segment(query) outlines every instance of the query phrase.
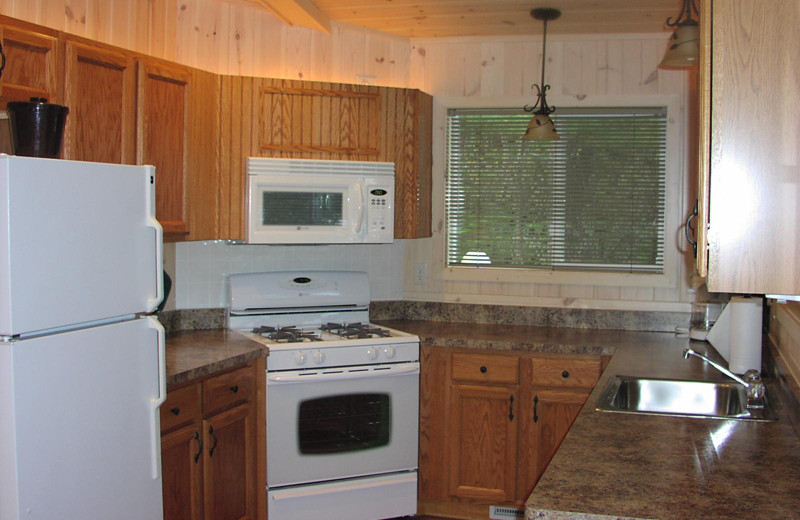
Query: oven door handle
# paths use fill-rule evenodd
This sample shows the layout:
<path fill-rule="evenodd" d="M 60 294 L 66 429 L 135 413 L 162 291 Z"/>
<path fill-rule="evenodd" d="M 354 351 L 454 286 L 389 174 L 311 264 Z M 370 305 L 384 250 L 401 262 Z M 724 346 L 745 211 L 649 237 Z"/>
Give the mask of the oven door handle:
<path fill-rule="evenodd" d="M 299 383 L 317 381 L 333 381 L 383 377 L 416 374 L 420 374 L 420 368 L 419 363 L 410 363 L 406 364 L 395 365 L 385 368 L 377 368 L 337 370 L 334 369 L 309 372 L 303 375 L 291 374 L 268 374 L 267 379 L 268 383 Z"/>

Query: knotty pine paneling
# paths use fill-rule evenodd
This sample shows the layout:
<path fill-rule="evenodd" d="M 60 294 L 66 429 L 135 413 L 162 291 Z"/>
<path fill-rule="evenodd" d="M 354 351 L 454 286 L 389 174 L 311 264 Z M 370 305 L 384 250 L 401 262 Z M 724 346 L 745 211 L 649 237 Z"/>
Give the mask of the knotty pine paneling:
<path fill-rule="evenodd" d="M 546 83 L 552 86 L 547 95 L 583 99 L 589 96 L 612 96 L 661 94 L 676 95 L 680 100 L 680 110 L 672 115 L 682 129 L 678 151 L 681 158 L 682 179 L 680 189 L 681 199 L 670 203 L 683 219 L 693 204 L 695 196 L 689 180 L 696 174 L 688 143 L 695 136 L 688 131 L 695 88 L 688 71 L 661 70 L 657 68 L 667 44 L 666 35 L 625 35 L 559 36 L 547 39 Z M 441 188 L 445 174 L 440 159 L 434 166 L 433 177 L 440 187 L 433 189 L 434 201 L 433 238 L 411 241 L 406 246 L 405 294 L 408 299 L 486 303 L 661 310 L 683 310 L 695 296 L 689 291 L 688 280 L 692 271 L 690 250 L 676 231 L 667 230 L 667 246 L 678 250 L 677 287 L 658 288 L 599 285 L 445 280 L 442 276 L 444 216 Z M 540 38 L 506 37 L 412 39 L 409 60 L 410 85 L 436 96 L 462 96 L 486 98 L 488 105 L 503 97 L 530 97 L 530 104 L 536 100 L 530 85 L 540 82 L 542 45 Z M 426 264 L 428 277 L 424 285 L 414 284 L 413 268 L 415 264 Z M 444 151 L 434 150 L 437 157 Z"/>
<path fill-rule="evenodd" d="M 223 74 L 351 83 L 366 83 L 403 87 L 408 87 L 409 39 L 334 23 L 332 33 L 328 35 L 302 27 L 288 27 L 264 9 L 243 0 L 80 0 L 0 0 L 0 14 L 9 16 L 62 31 L 219 74 Z"/>

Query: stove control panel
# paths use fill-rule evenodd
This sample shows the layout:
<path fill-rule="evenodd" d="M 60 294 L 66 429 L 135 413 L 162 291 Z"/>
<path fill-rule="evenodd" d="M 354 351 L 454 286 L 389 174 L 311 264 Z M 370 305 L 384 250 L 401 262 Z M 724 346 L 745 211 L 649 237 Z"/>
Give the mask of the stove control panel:
<path fill-rule="evenodd" d="M 400 344 L 364 346 L 349 346 L 318 348 L 271 349 L 267 361 L 267 371 L 308 369 L 315 370 L 320 368 L 365 365 L 387 363 L 401 363 L 419 361 L 419 343 L 400 343 Z"/>

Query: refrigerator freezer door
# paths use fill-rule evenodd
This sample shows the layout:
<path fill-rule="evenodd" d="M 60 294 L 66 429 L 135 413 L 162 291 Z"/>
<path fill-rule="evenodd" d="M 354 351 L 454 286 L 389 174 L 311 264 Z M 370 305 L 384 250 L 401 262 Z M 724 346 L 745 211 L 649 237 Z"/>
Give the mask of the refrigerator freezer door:
<path fill-rule="evenodd" d="M 161 229 L 154 217 L 154 168 L 10 156 L 0 155 L 0 335 L 16 335 L 151 311 L 161 300 Z"/>
<path fill-rule="evenodd" d="M 163 398 L 163 349 L 160 345 L 161 327 L 152 317 L 0 344 L 0 433 L 0 518 L 7 520 L 27 519 L 148 520 L 163 518 L 160 470 L 160 438 L 154 431 L 160 427 L 156 408 Z"/>

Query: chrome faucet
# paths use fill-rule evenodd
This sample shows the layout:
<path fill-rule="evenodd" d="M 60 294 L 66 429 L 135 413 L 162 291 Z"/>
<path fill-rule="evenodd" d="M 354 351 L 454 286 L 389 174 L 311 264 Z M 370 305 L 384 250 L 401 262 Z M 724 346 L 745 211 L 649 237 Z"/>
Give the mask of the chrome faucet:
<path fill-rule="evenodd" d="M 745 387 L 747 395 L 747 408 L 764 408 L 764 402 L 765 388 L 758 370 L 751 369 L 746 372 L 743 378 L 735 374 L 726 368 L 690 348 L 686 348 L 683 352 L 684 359 L 688 359 L 691 355 L 700 358 L 725 375 L 731 378 Z"/>

